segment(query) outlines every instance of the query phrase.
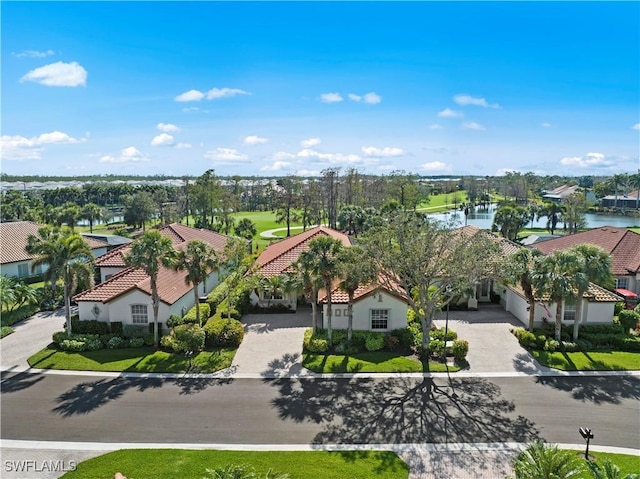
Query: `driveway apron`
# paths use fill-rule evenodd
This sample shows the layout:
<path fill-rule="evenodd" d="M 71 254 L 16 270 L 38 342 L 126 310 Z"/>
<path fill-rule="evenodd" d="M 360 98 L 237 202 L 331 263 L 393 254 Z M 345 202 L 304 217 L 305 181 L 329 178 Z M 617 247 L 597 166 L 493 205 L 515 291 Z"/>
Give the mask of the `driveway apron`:
<path fill-rule="evenodd" d="M 245 336 L 235 356 L 232 366 L 234 374 L 260 375 L 264 377 L 279 377 L 294 374 L 300 374 L 303 369 L 301 363 L 302 346 L 304 331 L 311 326 L 311 309 L 303 307 L 294 313 L 258 314 L 251 314 L 243 316 L 242 321 L 245 326 Z"/>

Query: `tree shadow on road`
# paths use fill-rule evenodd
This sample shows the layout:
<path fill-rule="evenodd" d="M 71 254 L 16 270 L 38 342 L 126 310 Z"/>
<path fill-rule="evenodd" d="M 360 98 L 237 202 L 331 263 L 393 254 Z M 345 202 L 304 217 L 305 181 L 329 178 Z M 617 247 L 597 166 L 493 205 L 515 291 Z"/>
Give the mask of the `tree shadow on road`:
<path fill-rule="evenodd" d="M 36 375 L 24 372 L 23 372 L 2 380 L 0 387 L 1 393 L 11 393 L 20 391 L 29 388 L 44 379 L 44 375 Z"/>
<path fill-rule="evenodd" d="M 237 371 L 237 366 L 232 366 L 227 368 L 214 377 L 198 375 L 195 369 L 191 371 L 192 374 L 185 375 L 185 376 L 174 381 L 181 388 L 180 395 L 191 395 L 202 391 L 210 387 L 221 386 L 231 384 L 234 380 L 232 376 Z"/>
<path fill-rule="evenodd" d="M 500 388 L 486 379 L 452 379 L 450 385 L 443 379 L 405 377 L 386 380 L 370 379 L 346 379 L 300 380 L 280 379 L 267 381 L 279 390 L 279 397 L 273 400 L 273 406 L 277 409 L 281 419 L 297 422 L 308 422 L 320 425 L 322 430 L 313 439 L 313 444 L 394 444 L 527 442 L 539 437 L 538 430 L 533 422 L 516 413 L 514 403 L 502 398 Z M 461 455 L 455 460 L 468 460 L 472 465 L 474 458 Z"/>

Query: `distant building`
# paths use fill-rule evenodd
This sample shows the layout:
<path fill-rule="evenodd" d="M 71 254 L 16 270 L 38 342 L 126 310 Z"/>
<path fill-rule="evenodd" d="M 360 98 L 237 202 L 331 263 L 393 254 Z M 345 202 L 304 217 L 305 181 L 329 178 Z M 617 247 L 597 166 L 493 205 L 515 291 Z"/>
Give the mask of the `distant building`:
<path fill-rule="evenodd" d="M 601 199 L 601 206 L 607 208 L 613 208 L 638 209 L 639 207 L 639 203 L 638 198 L 640 194 L 640 190 L 636 190 L 626 194 L 610 195 L 606 196 Z"/>

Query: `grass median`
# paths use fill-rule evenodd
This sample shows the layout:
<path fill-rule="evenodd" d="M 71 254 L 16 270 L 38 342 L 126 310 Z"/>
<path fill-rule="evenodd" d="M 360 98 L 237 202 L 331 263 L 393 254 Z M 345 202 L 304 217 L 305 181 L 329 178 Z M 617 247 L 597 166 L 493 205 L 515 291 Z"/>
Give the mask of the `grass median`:
<path fill-rule="evenodd" d="M 201 373 L 212 373 L 231 366 L 236 349 L 224 349 L 206 350 L 201 352 L 192 358 L 191 367 L 188 358 L 178 354 L 147 348 L 104 349 L 95 351 L 76 352 L 60 351 L 51 345 L 31 356 L 27 361 L 32 368 L 49 369 L 112 372 L 170 373 L 196 372 Z"/>
<path fill-rule="evenodd" d="M 408 477 L 409 468 L 395 453 L 384 451 L 342 451 L 338 452 L 318 451 L 228 451 L 206 450 L 154 449 L 133 449 L 113 452 L 79 463 L 75 471 L 66 472 L 63 479 L 101 479 L 113 476 L 115 472 L 120 472 L 130 478 L 197 478 L 206 477 L 206 469 L 222 468 L 230 464 L 237 465 L 248 465 L 263 477 L 269 469 L 288 475 L 289 479 L 346 479 L 375 477 L 379 479 L 404 479 Z"/>
<path fill-rule="evenodd" d="M 389 352 L 363 352 L 350 355 L 327 355 L 307 353 L 303 355 L 303 366 L 316 373 L 398 373 L 421 372 L 447 372 L 446 364 L 434 361 L 423 361 L 411 356 L 402 356 Z M 453 372 L 459 371 L 460 367 L 451 364 L 448 371 Z"/>
<path fill-rule="evenodd" d="M 540 350 L 532 350 L 531 354 L 541 365 L 565 371 L 588 371 L 625 370 L 640 370 L 640 353 L 614 351 L 608 352 L 599 351 L 597 352 L 551 352 Z"/>

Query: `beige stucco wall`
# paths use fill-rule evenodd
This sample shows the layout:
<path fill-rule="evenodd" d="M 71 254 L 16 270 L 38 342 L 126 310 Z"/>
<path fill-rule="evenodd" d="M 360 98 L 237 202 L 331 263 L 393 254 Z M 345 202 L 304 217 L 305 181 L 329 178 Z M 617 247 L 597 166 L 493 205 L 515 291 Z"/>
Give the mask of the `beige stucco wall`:
<path fill-rule="evenodd" d="M 353 306 L 353 329 L 366 331 L 370 330 L 370 310 L 375 309 L 389 309 L 388 331 L 407 327 L 407 303 L 385 292 L 382 292 L 382 301 L 378 301 L 378 294 L 371 295 L 357 302 Z M 339 304 L 333 305 L 332 312 L 332 329 L 347 329 L 348 321 L 348 304 Z M 328 307 L 325 303 L 323 306 L 323 327 L 326 328 L 327 314 Z"/>

